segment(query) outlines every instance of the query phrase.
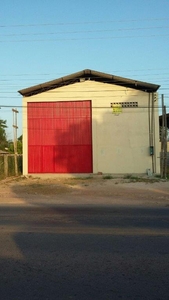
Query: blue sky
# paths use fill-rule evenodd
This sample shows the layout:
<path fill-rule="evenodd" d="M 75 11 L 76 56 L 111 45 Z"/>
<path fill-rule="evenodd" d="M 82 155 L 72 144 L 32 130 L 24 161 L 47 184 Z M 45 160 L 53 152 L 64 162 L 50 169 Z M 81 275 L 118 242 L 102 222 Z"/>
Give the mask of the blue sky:
<path fill-rule="evenodd" d="M 31 0 L 27 1 L 19 0 L 6 0 L 1 3 L 0 18 L 0 118 L 7 120 L 8 130 L 8 137 L 12 139 L 12 108 L 17 107 L 19 112 L 18 117 L 18 136 L 22 133 L 22 116 L 21 101 L 22 97 L 18 94 L 18 90 L 88 68 L 112 74 L 162 85 L 158 94 L 164 94 L 167 111 L 169 110 L 169 0 L 84 0 L 61 0 Z"/>

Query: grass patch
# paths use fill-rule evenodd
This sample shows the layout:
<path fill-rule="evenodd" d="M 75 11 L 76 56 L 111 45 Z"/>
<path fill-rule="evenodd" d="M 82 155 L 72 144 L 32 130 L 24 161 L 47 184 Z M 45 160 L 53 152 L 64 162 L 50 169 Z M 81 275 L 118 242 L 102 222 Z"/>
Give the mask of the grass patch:
<path fill-rule="evenodd" d="M 107 175 L 103 176 L 103 179 L 113 179 L 113 176 L 111 175 Z"/>
<path fill-rule="evenodd" d="M 67 178 L 67 180 L 83 180 L 81 181 L 86 180 L 93 179 L 93 176 L 87 176 L 85 177 L 79 177 Z"/>
<path fill-rule="evenodd" d="M 88 176 L 84 177 L 78 177 L 68 178 L 62 182 L 66 185 L 69 185 L 74 186 L 78 184 L 82 183 L 89 180 L 93 179 L 93 176 Z"/>
<path fill-rule="evenodd" d="M 136 180 L 140 178 L 137 176 L 133 176 L 132 174 L 128 174 L 123 177 L 125 179 L 129 179 Z"/>
<path fill-rule="evenodd" d="M 135 176 L 131 174 L 128 174 L 124 176 L 123 179 L 126 179 L 130 182 L 141 182 L 150 183 L 159 182 L 161 180 L 161 176 L 157 175 L 159 176 L 150 177 L 152 178 L 148 177 L 143 177 Z"/>
<path fill-rule="evenodd" d="M 166 176 L 166 178 L 162 178 L 160 174 L 159 176 L 159 174 L 154 176 L 154 177 L 159 179 L 164 180 L 164 179 L 169 180 L 169 173 L 167 173 Z"/>
<path fill-rule="evenodd" d="M 157 178 L 161 179 L 161 175 L 160 174 L 156 174 L 155 177 L 156 178 Z"/>

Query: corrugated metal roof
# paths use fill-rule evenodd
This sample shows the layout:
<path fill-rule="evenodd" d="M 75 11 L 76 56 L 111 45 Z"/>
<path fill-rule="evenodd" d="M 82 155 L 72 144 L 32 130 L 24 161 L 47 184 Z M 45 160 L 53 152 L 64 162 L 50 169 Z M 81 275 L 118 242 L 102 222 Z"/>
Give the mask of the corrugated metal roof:
<path fill-rule="evenodd" d="M 111 84 L 115 84 L 115 85 L 127 87 L 147 92 L 156 92 L 160 86 L 150 83 L 140 81 L 121 77 L 109 74 L 96 71 L 88 69 L 86 69 L 79 72 L 68 75 L 54 80 L 37 85 L 20 90 L 18 92 L 22 95 L 27 97 L 60 87 L 78 82 L 83 79 L 84 80 L 90 80 Z"/>

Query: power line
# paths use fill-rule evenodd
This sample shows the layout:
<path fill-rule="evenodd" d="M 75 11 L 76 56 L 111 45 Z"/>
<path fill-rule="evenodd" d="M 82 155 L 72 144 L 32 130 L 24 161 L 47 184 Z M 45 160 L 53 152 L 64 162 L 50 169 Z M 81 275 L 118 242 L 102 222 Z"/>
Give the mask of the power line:
<path fill-rule="evenodd" d="M 152 76 L 154 77 L 155 75 L 155 80 L 168 81 L 169 81 L 169 79 L 168 75 L 169 73 L 163 73 L 162 75 L 161 73 L 162 76 L 165 75 L 167 76 L 165 77 L 161 77 L 160 75 L 161 74 L 142 74 L 144 75 L 135 74 L 130 76 L 130 80 L 132 76 L 132 78 L 133 78 L 137 76 L 146 77 L 146 78 L 151 76 L 152 78 Z M 51 81 L 54 79 L 50 80 L 52 79 L 47 79 L 41 78 L 43 79 L 37 78 L 23 78 L 24 74 L 21 74 L 17 76 L 21 76 L 21 78 L 18 78 L 19 81 L 35 81 L 39 80 L 44 81 L 44 80 Z M 0 85 L 1 83 L 2 81 L 2 84 L 14 81 L 16 80 L 16 78 L 10 78 L 6 79 L 0 79 Z M 132 79 L 133 80 L 137 81 L 139 79 Z M 129 76 L 127 77 L 127 76 L 123 78 L 127 78 L 129 79 Z M 117 76 L 122 78 L 124 76 Z M 140 80 L 138 81 L 142 81 L 144 80 Z M 160 76 L 158 77 L 157 77 L 158 75 Z M 8 76 L 7 74 L 6 76 Z M 64 77 L 63 75 L 62 77 Z"/>
<path fill-rule="evenodd" d="M 134 97 L 140 97 L 140 95 L 137 94 L 136 91 L 126 90 L 117 90 L 113 91 L 104 89 L 101 91 L 109 93 L 106 95 L 96 95 L 98 99 L 99 98 L 116 97 L 126 97 L 127 93 L 126 95 L 127 92 L 129 96 Z M 68 96 L 58 95 L 63 92 L 61 91 L 47 91 L 48 94 L 53 94 L 53 98 L 52 96 L 51 99 L 56 99 L 56 97 L 59 97 L 61 99 L 67 99 L 68 97 Z M 11 94 L 15 94 L 18 96 L 0 96 L 0 98 L 4 98 L 5 99 L 10 97 L 11 99 L 14 98 L 18 98 L 22 97 L 23 99 L 23 96 L 19 94 L 19 93 L 15 91 L 16 92 L 11 92 L 9 93 Z M 99 93 L 99 91 L 97 90 L 77 90 L 77 92 L 81 93 L 88 92 L 88 98 L 90 94 L 91 93 Z M 78 98 L 82 96 L 76 95 L 74 95 L 70 96 L 69 94 L 69 98 L 73 99 L 74 98 Z M 35 100 L 38 99 L 42 99 L 40 95 L 39 96 L 35 95 L 31 95 L 37 98 L 35 98 Z M 68 93 L 76 93 L 76 91 L 74 90 L 67 90 Z M 160 88 L 160 90 L 169 90 L 169 88 Z M 145 92 L 145 93 L 142 97 L 146 97 L 147 99 L 147 93 L 149 92 Z M 31 96 L 26 96 L 27 99 L 32 99 Z M 10 92 L 5 92 L 1 92 L 2 94 L 6 94 Z M 158 90 L 156 93 L 159 94 L 160 94 Z M 116 92 L 118 92 L 123 92 L 120 94 Z M 132 92 L 136 94 L 134 94 L 130 93 Z M 144 93 L 144 91 L 142 91 L 143 93 Z M 110 94 L 111 92 L 111 96 Z"/>
<path fill-rule="evenodd" d="M 148 68 L 144 69 L 146 68 L 138 69 L 128 69 L 118 70 L 114 70 L 113 73 L 118 72 L 118 73 L 121 72 L 141 72 L 150 71 L 165 70 L 169 70 L 168 66 L 166 69 L 166 67 L 164 68 Z M 54 73 L 34 73 L 33 75 L 40 76 L 46 76 L 50 75 L 51 76 L 52 74 L 57 75 L 67 75 L 67 73 L 63 72 L 65 73 L 59 73 L 61 72 L 57 73 L 58 72 Z M 33 73 L 21 73 L 17 74 L 12 74 L 12 76 L 32 76 L 32 74 Z M 11 77 L 11 73 L 7 74 L 5 74 L 1 73 L 0 76 L 8 76 L 10 75 Z M 104 72 L 111 74 L 112 74 L 112 71 L 108 70 Z M 151 73 L 147 73 L 149 74 L 142 74 L 144 75 L 148 75 L 150 74 L 151 76 Z M 168 75 L 168 71 L 167 73 L 164 73 Z M 159 75 L 158 73 L 157 75 Z"/>
<path fill-rule="evenodd" d="M 19 95 L 17 96 L 8 96 L 0 97 L 0 99 L 16 99 L 20 100 L 23 99 L 18 97 L 23 97 Z M 115 95 L 110 95 L 109 98 L 115 98 L 122 97 L 126 97 L 126 95 L 125 95 L 113 94 Z M 70 97 L 69 95 L 69 99 L 71 99 L 71 101 L 74 99 L 79 99 L 79 101 L 81 100 L 78 98 L 83 98 L 79 96 L 74 96 Z M 104 95 L 106 96 L 101 95 L 97 95 L 97 98 L 106 98 L 109 96 Z M 59 99 L 66 99 L 67 101 L 68 97 L 68 96 L 60 96 Z M 140 95 L 134 94 L 132 95 L 128 95 L 131 97 L 140 97 Z M 40 97 L 35 96 L 37 97 L 35 98 L 34 98 L 34 102 L 35 101 L 39 99 L 43 99 Z M 30 101 L 33 101 L 32 97 L 31 99 L 29 96 L 25 98 L 30 99 L 32 100 Z M 52 97 L 49 98 L 51 99 L 56 99 L 56 96 Z M 143 97 L 147 98 L 147 95 L 146 95 Z M 58 101 L 57 99 L 56 101 Z"/>
<path fill-rule="evenodd" d="M 118 23 L 129 22 L 136 22 L 145 21 L 149 22 L 154 21 L 165 21 L 169 20 L 169 18 L 145 18 L 141 19 L 142 18 L 138 19 L 124 19 L 116 20 L 98 21 L 94 21 L 76 22 L 66 22 L 48 23 L 41 23 L 23 24 L 18 24 L 4 25 L 0 25 L 0 28 L 23 27 L 31 27 L 48 26 L 54 26 L 59 25 L 57 26 L 73 25 L 77 25 L 98 24 Z"/>
<path fill-rule="evenodd" d="M 147 109 L 149 108 L 153 108 L 157 110 L 158 109 L 163 107 L 160 105 L 156 106 L 140 105 L 140 107 L 138 103 L 138 107 L 125 107 L 121 109 L 127 110 L 132 109 L 138 110 L 143 108 Z M 49 107 L 46 103 L 46 106 L 42 105 L 44 106 L 35 105 L 32 107 L 30 108 L 33 109 L 46 109 L 46 108 L 53 111 L 53 109 L 56 110 L 57 108 L 58 107 Z M 28 106 L 24 105 L 0 105 L 1 108 L 13 108 L 15 106 L 17 108 L 23 108 L 28 109 Z M 66 108 L 63 104 L 63 106 L 59 106 L 58 108 L 66 109 L 70 108 L 73 109 L 86 109 L 86 107 L 80 106 L 81 105 L 74 107 L 70 106 L 66 106 Z M 112 109 L 112 107 L 110 106 L 93 106 L 90 108 L 95 109 Z M 63 101 L 58 101 L 56 102 L 52 102 L 53 104 L 62 102 Z M 64 100 L 64 104 L 72 101 L 67 101 L 66 103 Z M 167 108 L 169 108 L 169 104 L 168 106 L 166 105 Z M 83 100 L 78 100 L 81 101 L 83 102 Z M 49 102 L 51 103 L 50 100 Z M 43 103 L 45 103 L 44 101 Z M 38 105 L 38 102 L 37 103 Z"/>
<path fill-rule="evenodd" d="M 114 94 L 115 96 L 116 92 L 128 93 L 136 93 L 140 91 L 147 93 L 150 93 L 147 91 L 145 86 L 145 90 L 140 90 L 133 87 L 123 87 L 122 83 L 117 83 L 119 84 L 113 83 L 107 83 L 107 87 L 109 85 L 113 85 L 120 88 L 118 88 L 114 90 L 112 90 L 105 86 L 101 91 L 109 93 L 108 96 L 111 92 L 113 96 Z M 73 93 L 82 93 L 87 92 L 88 94 L 91 93 L 99 93 L 99 90 L 96 88 L 88 87 L 84 88 L 86 87 L 80 89 L 76 86 L 74 89 L 68 88 L 66 90 L 66 92 Z M 56 86 L 52 87 L 48 90 L 47 91 L 43 91 L 43 90 L 34 95 L 34 94 L 28 96 L 26 95 L 25 97 L 35 96 L 36 95 L 41 94 L 45 92 L 48 94 L 55 94 L 55 96 L 60 96 L 58 95 L 64 92 L 61 90 L 63 87 L 64 86 L 58 87 L 54 87 Z M 19 97 L 20 95 L 23 96 L 16 90 L 0 90 L 0 93 L 3 94 L 8 94 L 6 93 L 13 94 L 17 94 Z M 159 86 L 159 89 L 155 92 L 159 94 L 159 90 L 169 89 L 167 88 L 169 85 L 165 85 L 164 87 Z M 37 98 L 40 96 L 36 96 Z M 151 84 L 154 85 L 155 87 L 155 84 Z M 66 86 L 68 87 L 69 85 Z"/>
<path fill-rule="evenodd" d="M 163 34 L 159 35 L 155 34 L 151 34 L 149 35 L 141 35 L 121 36 L 116 36 L 104 37 L 106 36 L 98 37 L 86 37 L 80 38 L 82 37 L 76 38 L 64 38 L 46 39 L 35 39 L 29 40 L 31 39 L 17 40 L 0 40 L 0 43 L 12 43 L 29 42 L 49 42 L 66 41 L 71 41 L 88 40 L 109 40 L 116 39 L 139 38 L 146 38 L 146 37 L 150 38 L 165 37 L 169 36 L 169 34 Z"/>
<path fill-rule="evenodd" d="M 54 32 L 50 32 L 44 33 L 46 32 L 40 33 L 28 33 L 10 34 L 1 34 L 1 37 L 25 36 L 31 36 L 48 35 L 66 34 L 74 34 L 91 33 L 104 33 L 108 32 L 123 31 L 140 31 L 154 29 L 168 29 L 169 27 L 169 26 L 161 26 L 157 27 L 153 26 L 155 27 L 142 27 L 126 28 L 108 29 L 93 30 L 89 30 L 71 31 L 64 31 Z"/>
<path fill-rule="evenodd" d="M 157 73 L 144 73 L 143 75 L 135 74 L 129 76 L 125 76 L 124 78 L 129 79 L 132 77 L 140 76 L 145 77 L 155 76 L 156 77 L 155 79 L 161 80 L 165 80 L 169 81 L 168 76 L 169 73 L 168 72 L 166 73 L 161 73 L 163 74 Z M 28 81 L 45 80 L 42 78 L 43 79 L 37 78 L 32 78 L 32 75 L 30 74 L 26 76 L 31 76 L 31 78 L 24 78 L 22 77 L 26 75 L 21 73 L 20 75 L 14 75 L 14 77 L 18 77 L 20 76 L 23 78 L 18 78 L 20 82 L 21 81 Z M 3 82 L 3 85 L 5 81 L 6 82 L 14 81 L 17 79 L 13 78 L 9 78 L 7 79 L 0 79 L 0 83 Z M 123 78 L 123 77 L 124 76 L 114 75 L 109 73 L 109 75 Z M 94 77 L 92 76 L 93 80 L 94 79 L 100 78 L 95 76 Z M 137 79 L 136 79 L 131 79 L 136 81 L 142 81 Z M 74 79 L 78 79 L 80 77 L 74 77 Z M 50 79 L 45 79 L 48 81 L 53 81 Z M 1 76 L 10 76 L 8 75 L 0 75 Z M 65 77 L 66 75 L 62 76 L 60 77 Z M 165 76 L 166 74 L 166 77 L 161 77 L 161 76 Z M 117 73 L 117 71 L 113 72 L 116 73 Z M 160 76 L 159 77 L 158 77 L 156 76 Z M 11 77 L 11 74 L 10 75 Z"/>

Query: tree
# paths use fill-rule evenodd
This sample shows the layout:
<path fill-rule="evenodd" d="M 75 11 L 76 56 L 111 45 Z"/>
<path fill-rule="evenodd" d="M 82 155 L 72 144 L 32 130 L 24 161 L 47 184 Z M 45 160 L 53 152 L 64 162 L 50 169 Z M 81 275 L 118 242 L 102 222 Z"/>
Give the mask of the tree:
<path fill-rule="evenodd" d="M 22 134 L 19 138 L 18 136 L 17 145 L 17 152 L 18 154 L 22 154 Z M 8 143 L 8 150 L 10 153 L 14 153 L 14 144 L 12 140 L 9 140 Z"/>
<path fill-rule="evenodd" d="M 7 128 L 6 121 L 7 120 L 4 120 L 0 119 L 0 148 L 1 150 L 5 150 L 5 146 L 6 147 L 8 146 L 7 137 L 5 129 Z"/>
<path fill-rule="evenodd" d="M 19 138 L 18 136 L 17 146 L 17 150 L 18 154 L 22 154 L 22 134 Z"/>

